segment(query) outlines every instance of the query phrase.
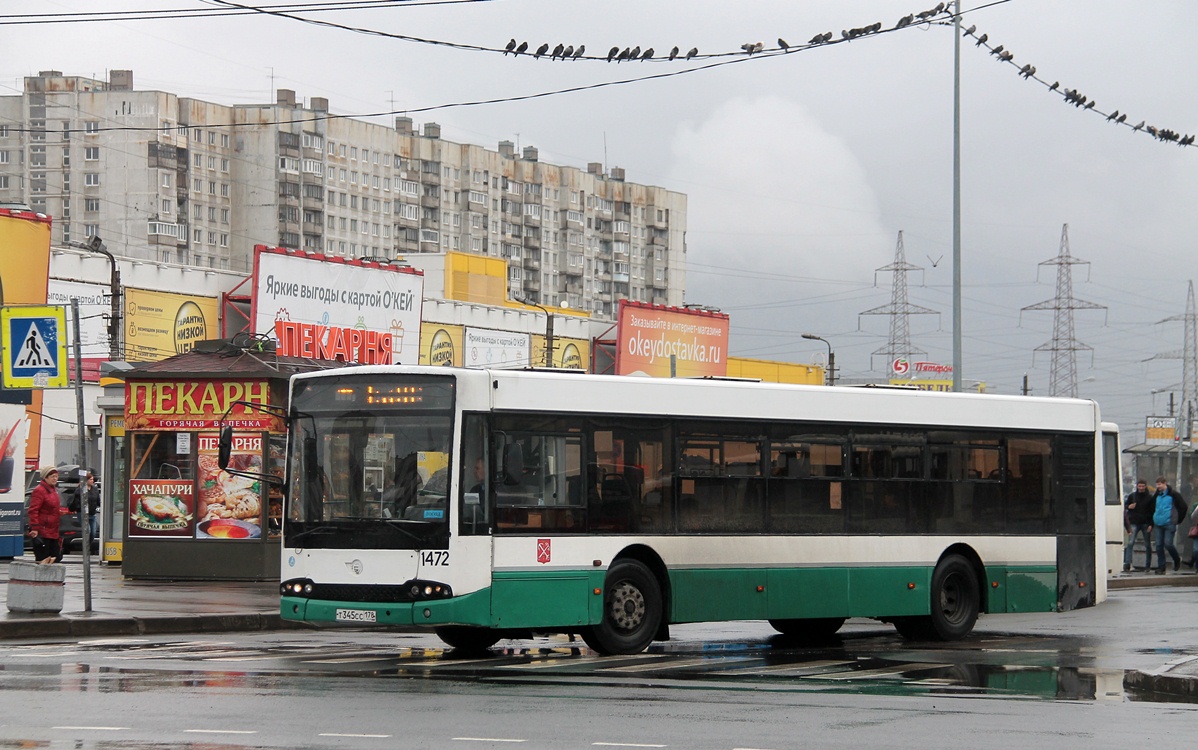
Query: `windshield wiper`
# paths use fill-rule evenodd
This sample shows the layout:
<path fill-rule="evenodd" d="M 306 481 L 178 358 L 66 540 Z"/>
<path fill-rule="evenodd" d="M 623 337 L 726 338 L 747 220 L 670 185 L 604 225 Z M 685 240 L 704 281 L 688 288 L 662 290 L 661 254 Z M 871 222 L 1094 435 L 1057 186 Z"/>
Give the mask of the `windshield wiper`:
<path fill-rule="evenodd" d="M 297 532 L 288 536 L 287 540 L 288 546 L 296 546 L 294 543 L 307 536 L 319 533 L 323 533 L 332 531 L 336 531 L 336 527 L 329 525 L 323 525 Z"/>

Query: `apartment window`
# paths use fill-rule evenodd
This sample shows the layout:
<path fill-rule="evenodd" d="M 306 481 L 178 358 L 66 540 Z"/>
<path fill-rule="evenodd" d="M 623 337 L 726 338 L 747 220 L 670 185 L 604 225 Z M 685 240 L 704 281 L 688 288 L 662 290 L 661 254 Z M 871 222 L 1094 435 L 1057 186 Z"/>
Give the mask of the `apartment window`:
<path fill-rule="evenodd" d="M 579 195 L 578 191 L 570 191 L 570 204 L 578 204 L 579 200 Z"/>
<path fill-rule="evenodd" d="M 197 153 L 193 155 L 193 167 L 198 169 L 203 167 L 203 158 L 202 154 Z"/>
<path fill-rule="evenodd" d="M 84 147 L 84 157 L 85 161 L 97 161 L 100 157 L 100 147 Z"/>
<path fill-rule="evenodd" d="M 208 207 L 208 221 L 212 222 L 216 221 L 216 207 Z"/>
<path fill-rule="evenodd" d="M 299 159 L 292 157 L 279 157 L 279 168 L 284 171 L 297 172 L 299 171 Z"/>
<path fill-rule="evenodd" d="M 8 151 L 0 151 L 0 164 L 8 164 L 10 159 Z"/>
<path fill-rule="evenodd" d="M 30 162 L 31 166 L 37 166 L 46 167 L 46 155 L 45 146 L 32 146 L 30 149 Z"/>
<path fill-rule="evenodd" d="M 216 181 L 208 181 L 208 193 L 211 195 L 216 195 Z"/>
<path fill-rule="evenodd" d="M 350 195 L 350 209 L 358 209 L 358 196 L 354 195 Z"/>
<path fill-rule="evenodd" d="M 44 120 L 30 120 L 31 130 L 31 141 L 46 141 L 46 124 Z"/>
<path fill-rule="evenodd" d="M 420 192 L 419 185 L 416 181 L 402 180 L 400 182 L 400 189 L 402 193 L 414 196 L 418 196 Z"/>
<path fill-rule="evenodd" d="M 203 188 L 203 180 L 196 178 L 193 181 L 193 192 L 202 192 Z"/>
<path fill-rule="evenodd" d="M 485 193 L 478 191 L 469 191 L 468 196 L 468 201 L 471 203 L 486 204 L 487 197 Z"/>
<path fill-rule="evenodd" d="M 381 186 L 381 178 L 378 176 L 372 176 L 372 187 L 375 189 L 379 189 Z"/>
<path fill-rule="evenodd" d="M 227 149 L 230 145 L 230 136 L 226 133 L 221 133 L 221 146 Z"/>
<path fill-rule="evenodd" d="M 422 229 L 420 232 L 420 241 L 426 243 L 439 244 L 439 233 L 435 230 Z"/>
<path fill-rule="evenodd" d="M 9 189 L 9 177 L 6 175 L 0 177 L 0 189 Z"/>
<path fill-rule="evenodd" d="M 98 236 L 99 232 L 98 224 L 84 224 L 84 236 L 87 237 Z"/>
<path fill-rule="evenodd" d="M 208 144 L 211 146 L 215 146 L 216 142 L 216 135 L 217 135 L 215 131 L 208 131 Z"/>
<path fill-rule="evenodd" d="M 323 147 L 323 138 L 319 135 L 304 133 L 302 136 L 303 147 L 319 149 Z"/>
<path fill-rule="evenodd" d="M 339 169 L 339 181 L 343 183 L 347 180 L 347 169 Z"/>
<path fill-rule="evenodd" d="M 321 175 L 324 171 L 322 164 L 319 160 L 309 159 L 303 159 L 303 172 L 310 174 Z"/>
<path fill-rule="evenodd" d="M 229 172 L 230 168 L 230 160 L 227 158 L 221 158 L 221 171 L 227 173 Z"/>
<path fill-rule="evenodd" d="M 199 229 L 193 229 L 192 239 L 194 243 L 199 244 L 203 242 L 203 230 Z"/>
<path fill-rule="evenodd" d="M 391 188 L 391 178 L 388 177 L 383 179 L 383 189 L 385 192 L 389 192 Z"/>
<path fill-rule="evenodd" d="M 10 134 L 8 125 L 0 125 L 0 137 L 8 137 Z"/>
<path fill-rule="evenodd" d="M 350 158 L 357 161 L 358 155 L 358 147 L 351 147 L 350 152 Z"/>
<path fill-rule="evenodd" d="M 162 175 L 162 188 L 172 188 L 172 174 L 164 172 Z"/>
<path fill-rule="evenodd" d="M 349 222 L 349 231 L 357 233 L 359 228 L 359 223 L 357 219 L 351 219 Z"/>
<path fill-rule="evenodd" d="M 211 231 L 207 233 L 207 242 L 211 245 L 215 245 L 217 241 L 217 233 Z"/>
<path fill-rule="evenodd" d="M 221 233 L 219 236 L 219 243 L 220 247 L 228 248 L 229 244 L 229 235 L 226 233 Z"/>
<path fill-rule="evenodd" d="M 85 186 L 100 186 L 100 177 L 99 173 L 85 173 Z"/>
<path fill-rule="evenodd" d="M 223 197 L 228 197 L 230 193 L 229 190 L 229 183 L 221 183 L 220 188 L 220 195 Z"/>
<path fill-rule="evenodd" d="M 217 167 L 217 157 L 210 155 L 207 160 L 207 168 L 210 170 L 215 170 Z"/>
<path fill-rule="evenodd" d="M 356 185 L 358 182 L 358 171 L 350 171 L 350 177 L 349 181 L 351 185 Z"/>
<path fill-rule="evenodd" d="M 198 205 L 193 205 L 193 219 L 197 221 L 202 220 L 203 214 L 203 206 L 196 204 Z"/>
<path fill-rule="evenodd" d="M 169 215 L 171 211 L 171 201 L 168 199 L 162 199 L 161 204 L 161 214 Z"/>
<path fill-rule="evenodd" d="M 174 237 L 178 237 L 178 226 L 172 223 L 156 222 L 151 221 L 148 225 L 148 234 Z"/>
<path fill-rule="evenodd" d="M 100 207 L 100 199 L 96 198 L 85 198 L 85 202 L 84 211 L 91 212 L 99 211 Z"/>
<path fill-rule="evenodd" d="M 230 209 L 221 209 L 221 223 L 225 224 L 229 224 L 230 218 Z"/>
<path fill-rule="evenodd" d="M 99 132 L 99 121 L 91 120 L 84 122 L 84 132 L 88 134 L 93 134 Z"/>
<path fill-rule="evenodd" d="M 399 204 L 396 211 L 400 218 L 411 220 L 418 220 L 420 217 L 420 210 L 418 206 L 414 204 Z"/>

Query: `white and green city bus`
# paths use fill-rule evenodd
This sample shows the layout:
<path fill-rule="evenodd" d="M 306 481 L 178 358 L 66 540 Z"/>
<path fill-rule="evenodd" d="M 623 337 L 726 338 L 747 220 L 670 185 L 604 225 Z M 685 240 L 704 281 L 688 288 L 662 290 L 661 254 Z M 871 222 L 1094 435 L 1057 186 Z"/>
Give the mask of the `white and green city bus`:
<path fill-rule="evenodd" d="M 476 649 L 535 632 L 577 632 L 597 653 L 637 654 L 677 623 L 765 619 L 784 635 L 830 636 L 851 616 L 891 622 L 905 638 L 958 639 L 970 633 L 979 613 L 1061 611 L 1093 605 L 1105 598 L 1104 458 L 1098 408 L 1093 401 L 920 392 L 881 388 L 834 388 L 706 379 L 654 379 L 546 371 L 374 366 L 299 375 L 291 379 L 288 487 L 283 530 L 281 615 L 293 621 L 430 627 L 452 647 Z"/>

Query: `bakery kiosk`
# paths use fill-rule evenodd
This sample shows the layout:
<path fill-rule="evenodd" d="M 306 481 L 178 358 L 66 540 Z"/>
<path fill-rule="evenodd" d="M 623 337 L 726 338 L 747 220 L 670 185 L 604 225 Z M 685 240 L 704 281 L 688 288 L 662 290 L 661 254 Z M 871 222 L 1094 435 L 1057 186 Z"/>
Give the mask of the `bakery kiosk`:
<path fill-rule="evenodd" d="M 283 476 L 286 444 L 285 422 L 276 410 L 258 409 L 258 405 L 285 410 L 288 378 L 293 373 L 344 366 L 340 363 L 289 357 L 235 347 L 229 341 L 201 342 L 192 352 L 135 367 L 125 374 L 124 450 L 126 488 L 122 529 L 124 535 L 122 573 L 127 578 L 189 580 L 278 580 L 283 492 L 273 483 L 220 470 L 217 460 L 219 431 L 223 420 L 235 429 L 230 467 L 250 474 Z"/>

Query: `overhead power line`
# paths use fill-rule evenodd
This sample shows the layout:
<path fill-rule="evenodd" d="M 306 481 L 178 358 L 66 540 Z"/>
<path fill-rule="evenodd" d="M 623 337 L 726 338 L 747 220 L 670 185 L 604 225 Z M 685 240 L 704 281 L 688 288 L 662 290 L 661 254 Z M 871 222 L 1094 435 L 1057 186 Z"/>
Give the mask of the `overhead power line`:
<path fill-rule="evenodd" d="M 291 12 L 325 12 L 351 10 L 393 9 L 400 7 L 414 7 L 489 2 L 494 0 L 342 0 L 338 2 L 302 2 L 232 9 L 224 7 L 174 8 L 115 11 L 89 11 L 50 13 L 0 14 L 0 25 L 36 25 L 110 22 L 114 21 L 169 20 L 255 15 L 264 9 Z"/>

